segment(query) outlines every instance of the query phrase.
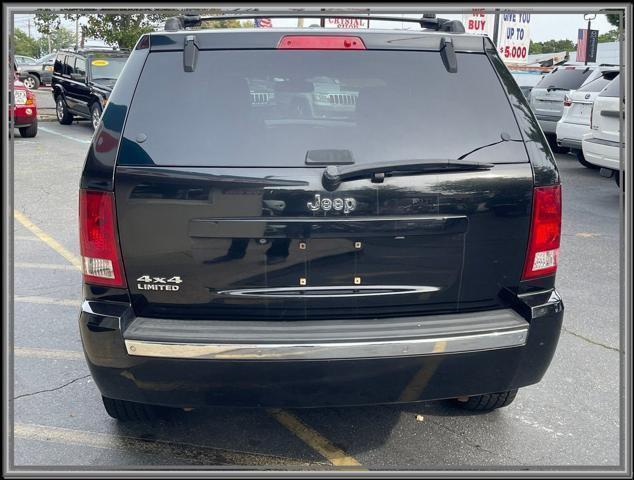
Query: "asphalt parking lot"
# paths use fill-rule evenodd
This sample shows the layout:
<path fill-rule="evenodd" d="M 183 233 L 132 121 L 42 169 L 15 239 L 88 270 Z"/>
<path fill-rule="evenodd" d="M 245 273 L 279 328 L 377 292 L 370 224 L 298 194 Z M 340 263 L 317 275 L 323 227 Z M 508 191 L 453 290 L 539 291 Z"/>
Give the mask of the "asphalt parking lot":
<path fill-rule="evenodd" d="M 557 155 L 564 188 L 563 242 L 557 284 L 565 303 L 564 327 L 553 363 L 541 383 L 521 390 L 512 406 L 487 414 L 467 414 L 439 401 L 415 405 L 269 411 L 254 409 L 205 409 L 179 413 L 170 421 L 121 425 L 106 415 L 83 358 L 77 323 L 81 291 L 77 219 L 79 177 L 92 132 L 87 121 L 65 126 L 52 122 L 41 122 L 38 136 L 32 139 L 14 138 L 14 317 L 13 466 L 23 468 L 47 466 L 126 469 L 153 466 L 196 466 L 244 469 L 367 469 L 372 470 L 490 468 L 619 467 L 621 444 L 619 364 L 622 358 L 619 331 L 619 191 L 613 181 L 579 165 L 571 155 Z"/>

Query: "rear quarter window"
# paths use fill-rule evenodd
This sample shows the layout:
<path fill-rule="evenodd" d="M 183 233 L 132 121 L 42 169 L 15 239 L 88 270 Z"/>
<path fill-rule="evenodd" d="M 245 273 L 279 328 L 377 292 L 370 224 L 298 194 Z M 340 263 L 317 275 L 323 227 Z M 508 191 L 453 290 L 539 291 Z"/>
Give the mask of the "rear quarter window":
<path fill-rule="evenodd" d="M 605 88 L 612 80 L 618 76 L 618 72 L 603 72 L 600 76 L 595 79 L 590 81 L 586 84 L 579 88 L 578 91 L 583 92 L 599 92 Z"/>
<path fill-rule="evenodd" d="M 579 69 L 575 68 L 569 69 L 562 67 L 548 74 L 537 84 L 535 88 L 554 88 L 570 90 L 575 90 L 580 87 L 592 72 L 592 69 Z"/>
<path fill-rule="evenodd" d="M 351 156 L 356 164 L 405 159 L 455 159 L 474 150 L 466 160 L 509 163 L 528 161 L 513 111 L 491 64 L 484 54 L 457 53 L 458 72 L 449 74 L 438 51 L 344 51 L 234 50 L 199 52 L 195 72 L 184 72 L 182 52 L 153 52 L 149 54 L 132 101 L 118 161 L 120 165 L 154 164 L 164 166 L 304 166 L 308 151 L 331 151 L 333 156 Z M 502 133 L 507 133 L 514 141 L 500 141 Z M 145 138 L 138 144 L 135 138 Z"/>
<path fill-rule="evenodd" d="M 600 96 L 605 97 L 620 97 L 620 74 L 614 80 L 610 82 L 608 86 L 600 94 Z"/>

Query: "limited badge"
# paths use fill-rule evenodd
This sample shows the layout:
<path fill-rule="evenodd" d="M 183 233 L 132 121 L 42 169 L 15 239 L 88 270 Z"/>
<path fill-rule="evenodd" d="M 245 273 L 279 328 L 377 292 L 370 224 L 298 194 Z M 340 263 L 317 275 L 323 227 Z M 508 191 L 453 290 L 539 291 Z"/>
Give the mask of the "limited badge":
<path fill-rule="evenodd" d="M 148 275 L 143 275 L 137 279 L 137 288 L 140 290 L 172 291 L 178 291 L 180 287 L 177 285 L 183 282 L 180 276 L 174 276 L 169 278 L 165 277 L 152 277 Z"/>

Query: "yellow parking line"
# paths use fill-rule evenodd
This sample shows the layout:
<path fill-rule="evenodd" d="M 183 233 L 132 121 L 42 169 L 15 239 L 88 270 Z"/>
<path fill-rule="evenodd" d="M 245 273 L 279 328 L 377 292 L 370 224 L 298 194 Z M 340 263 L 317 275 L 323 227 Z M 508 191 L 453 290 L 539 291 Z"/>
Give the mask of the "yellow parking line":
<path fill-rule="evenodd" d="M 127 451 L 133 450 L 139 453 L 156 455 L 162 458 L 177 458 L 193 460 L 202 465 L 232 465 L 249 466 L 306 467 L 320 464 L 279 456 L 230 450 L 188 443 L 180 443 L 163 440 L 150 440 L 117 434 L 85 431 L 74 429 L 33 424 L 15 423 L 14 428 L 14 436 L 23 439 L 105 449 L 113 449 Z"/>
<path fill-rule="evenodd" d="M 80 258 L 71 252 L 58 242 L 42 230 L 29 219 L 21 212 L 15 209 L 14 210 L 14 216 L 23 226 L 29 230 L 41 240 L 67 260 L 77 268 L 81 270 L 81 262 Z"/>
<path fill-rule="evenodd" d="M 63 264 L 36 263 L 28 262 L 14 262 L 14 268 L 32 268 L 41 269 L 64 270 L 77 271 L 77 268 L 75 266 Z"/>
<path fill-rule="evenodd" d="M 277 409 L 272 409 L 268 412 L 281 424 L 328 460 L 332 465 L 346 467 L 360 467 L 361 465 L 358 461 L 341 450 L 320 434 L 304 424 L 295 416 L 289 412 Z M 81 270 L 81 260 L 34 224 L 22 213 L 14 209 L 14 216 L 18 221 L 77 268 Z M 43 297 L 25 297 L 15 296 L 14 300 L 20 302 L 73 306 L 78 305 L 79 301 L 69 300 L 60 300 Z M 365 470 L 361 468 L 356 470 Z"/>
<path fill-rule="evenodd" d="M 57 299 L 48 297 L 32 296 L 19 296 L 14 296 L 14 301 L 23 303 L 44 304 L 54 305 L 71 306 L 75 306 L 79 308 L 81 304 L 80 300 L 61 299 Z"/>
<path fill-rule="evenodd" d="M 269 414 L 314 450 L 319 453 L 335 466 L 344 467 L 361 467 L 361 464 L 354 458 L 335 446 L 327 439 L 317 432 L 303 423 L 300 419 L 288 411 L 279 409 L 268 409 Z M 362 468 L 357 468 L 353 470 L 367 470 Z"/>
<path fill-rule="evenodd" d="M 51 359 L 55 360 L 59 359 L 70 360 L 83 360 L 84 356 L 82 352 L 76 351 L 52 350 L 39 348 L 15 347 L 14 352 L 15 355 L 20 357 L 44 359 Z"/>
<path fill-rule="evenodd" d="M 441 357 L 436 356 L 430 358 L 425 367 L 421 368 L 412 378 L 400 395 L 399 400 L 405 402 L 418 400 L 430 380 L 435 372 L 440 362 Z M 447 341 L 437 341 L 432 351 L 434 353 L 441 353 L 446 349 Z"/>

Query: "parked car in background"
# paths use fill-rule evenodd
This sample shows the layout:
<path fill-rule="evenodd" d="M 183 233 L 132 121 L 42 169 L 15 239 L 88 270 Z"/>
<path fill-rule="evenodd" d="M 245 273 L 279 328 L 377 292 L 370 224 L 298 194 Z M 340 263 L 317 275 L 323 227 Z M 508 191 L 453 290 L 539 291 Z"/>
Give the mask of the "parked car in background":
<path fill-rule="evenodd" d="M 18 129 L 21 136 L 27 138 L 36 136 L 38 131 L 36 99 L 35 95 L 32 91 L 25 87 L 23 83 L 18 80 L 14 80 L 13 99 L 9 98 L 9 105 L 13 104 L 13 112 L 14 128 Z"/>
<path fill-rule="evenodd" d="M 492 410 L 511 404 L 519 388 L 539 382 L 554 355 L 563 319 L 563 303 L 555 288 L 561 224 L 561 185 L 557 164 L 527 103 L 488 37 L 465 34 L 461 25 L 452 32 L 398 31 L 369 30 L 293 29 L 171 30 L 178 19 L 168 20 L 169 29 L 142 36 L 131 55 L 89 146 L 80 183 L 79 219 L 84 288 L 79 323 L 86 359 L 108 414 L 120 420 L 147 420 L 165 407 L 242 406 L 279 407 L 373 404 L 447 399 L 463 409 Z M 298 110 L 286 107 L 298 99 L 324 107 Z"/>
<path fill-rule="evenodd" d="M 530 95 L 533 87 L 538 84 L 545 74 L 542 72 L 511 70 L 513 76 L 525 97 L 528 101 L 530 99 Z"/>
<path fill-rule="evenodd" d="M 35 63 L 37 60 L 34 58 L 29 56 L 19 55 L 14 55 L 14 58 L 17 65 L 27 64 L 31 63 Z"/>
<path fill-rule="evenodd" d="M 50 85 L 53 71 L 53 64 L 56 53 L 54 52 L 43 57 L 31 63 L 26 63 L 18 66 L 18 74 L 20 79 L 26 87 L 33 90 L 37 89 L 42 85 Z"/>
<path fill-rule="evenodd" d="M 623 144 L 620 133 L 622 109 L 622 100 L 620 96 L 620 74 L 596 97 L 591 114 L 590 132 L 584 134 L 582 142 L 583 154 L 587 162 L 601 168 L 604 176 L 613 176 L 618 186 L 620 184 L 620 160 Z"/>
<path fill-rule="evenodd" d="M 532 90 L 530 98 L 530 105 L 553 150 L 562 151 L 557 147 L 556 136 L 556 130 L 557 122 L 562 118 L 565 96 L 582 86 L 587 81 L 593 79 L 594 67 L 586 66 L 567 65 L 555 67 L 551 72 L 544 76 Z"/>
<path fill-rule="evenodd" d="M 562 117 L 558 123 L 556 128 L 557 146 L 562 147 L 567 147 L 576 155 L 580 163 L 589 168 L 598 168 L 593 164 L 586 161 L 583 155 L 582 146 L 582 139 L 584 134 L 589 132 L 592 106 L 596 97 L 619 73 L 619 69 L 615 67 L 598 67 L 599 75 L 588 81 L 580 88 L 567 94 L 564 99 L 564 108 Z"/>
<path fill-rule="evenodd" d="M 58 52 L 54 64 L 54 70 L 52 82 L 53 94 L 56 106 L 56 115 L 60 124 L 71 124 L 75 116 L 91 120 L 92 127 L 96 129 L 111 92 L 129 56 L 129 52 L 118 50 L 65 50 Z"/>

